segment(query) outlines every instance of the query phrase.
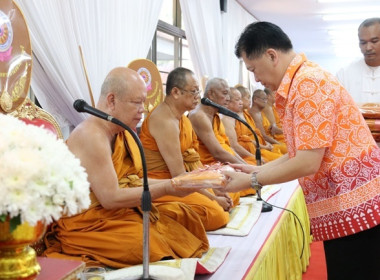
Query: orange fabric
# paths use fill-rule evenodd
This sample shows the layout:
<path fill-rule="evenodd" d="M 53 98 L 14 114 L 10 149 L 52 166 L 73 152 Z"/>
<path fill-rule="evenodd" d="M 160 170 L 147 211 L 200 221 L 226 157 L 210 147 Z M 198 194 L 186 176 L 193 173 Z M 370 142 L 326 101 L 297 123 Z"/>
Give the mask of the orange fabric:
<path fill-rule="evenodd" d="M 225 150 L 233 155 L 235 154 L 233 150 L 230 146 L 229 140 L 226 134 L 225 133 L 225 129 L 223 123 L 222 123 L 218 114 L 215 114 L 213 120 L 213 128 L 214 134 L 220 144 L 224 150 Z M 208 150 L 206 146 L 199 139 L 199 146 L 198 150 L 201 160 L 201 161 L 204 164 L 210 165 L 216 162 L 214 158 Z M 239 192 L 235 193 L 229 193 L 233 201 L 234 205 L 235 206 L 239 204 L 240 196 Z"/>
<path fill-rule="evenodd" d="M 93 202 L 91 207 L 82 213 L 71 217 L 65 217 L 53 224 L 52 229 L 45 237 L 45 243 L 48 248 L 45 252 L 45 256 L 52 257 L 79 259 L 86 261 L 87 265 L 99 265 L 117 268 L 125 267 L 142 263 L 142 251 L 143 238 L 142 217 L 140 207 L 109 210 L 105 209 L 97 202 L 96 197 L 92 195 Z M 153 204 L 150 219 L 150 262 L 158 261 L 165 257 L 178 258 L 200 257 L 209 247 L 205 231 L 197 214 L 184 204 L 172 202 L 166 203 Z M 129 133 L 125 132 L 118 135 L 112 157 L 119 181 L 121 187 L 128 187 L 141 186 L 141 160 L 137 146 Z"/>
<path fill-rule="evenodd" d="M 154 178 L 171 178 L 169 170 L 164 160 L 159 151 L 156 141 L 150 134 L 148 126 L 151 113 L 150 112 L 143 122 L 139 136 L 144 148 L 145 157 L 147 162 L 148 176 Z M 179 123 L 179 129 L 180 131 L 179 138 L 184 167 L 186 171 L 191 171 L 203 166 L 200 160 L 200 157 L 197 151 L 198 147 L 198 140 L 190 121 L 184 114 Z"/>
<path fill-rule="evenodd" d="M 213 201 L 204 195 L 199 193 L 193 193 L 185 197 L 164 196 L 157 199 L 153 202 L 170 202 L 175 201 L 184 203 L 190 206 L 192 210 L 198 214 L 206 230 L 215 230 L 224 226 L 229 222 L 229 213 L 225 211 L 216 201 Z M 149 113 L 142 125 L 139 137 L 140 137 L 144 149 L 149 177 L 157 179 L 168 179 L 172 178 L 169 170 L 159 150 L 156 142 L 150 133 L 148 128 L 150 115 Z M 192 128 L 191 123 L 187 117 L 183 115 L 179 123 L 179 127 L 180 131 L 179 138 L 181 150 L 184 166 L 186 171 L 191 171 L 203 166 L 199 159 L 199 155 L 195 150 L 196 145 L 198 144 L 196 136 Z"/>
<path fill-rule="evenodd" d="M 275 119 L 276 124 L 278 128 L 282 129 L 282 125 L 281 120 L 279 116 L 276 108 L 274 104 L 272 107 L 272 109 Z"/>
<path fill-rule="evenodd" d="M 254 136 L 250 130 L 245 125 L 238 121 L 236 121 L 235 125 L 235 129 L 238 139 L 239 144 L 252 154 L 255 155 L 256 151 L 256 142 Z M 244 117 L 247 123 L 249 124 L 256 134 L 260 144 L 265 145 L 266 143 L 260 132 L 256 127 L 254 121 L 252 117 L 247 110 L 244 110 Z M 265 149 L 260 149 L 262 157 L 266 162 L 271 161 L 278 158 L 282 156 L 282 152 L 275 152 L 269 151 Z"/>
<path fill-rule="evenodd" d="M 307 60 L 304 54 L 296 56 L 290 64 L 284 76 L 276 95 L 276 106 L 283 123 L 283 129 L 290 158 L 294 157 L 298 150 L 307 150 L 325 148 L 325 153 L 319 170 L 315 174 L 298 179 L 304 192 L 310 218 L 313 237 L 317 240 L 328 240 L 353 234 L 380 224 L 380 149 L 376 144 L 361 113 L 349 93 L 345 90 L 334 76 L 324 71 L 317 65 Z"/>
<path fill-rule="evenodd" d="M 285 143 L 284 135 L 282 134 L 276 134 L 272 136 L 271 133 L 270 128 L 271 126 L 269 121 L 263 112 L 261 112 L 262 118 L 263 126 L 267 135 L 272 137 L 276 140 L 282 143 Z M 279 147 L 282 153 L 283 154 L 287 153 L 286 146 L 287 145 L 283 145 L 283 147 Z"/>
<path fill-rule="evenodd" d="M 222 123 L 218 114 L 215 114 L 213 120 L 213 129 L 215 137 L 223 148 L 225 150 L 230 153 L 234 155 L 234 152 L 230 146 L 230 144 L 228 138 L 225 133 L 225 129 L 223 123 Z M 216 161 L 215 160 L 214 158 L 208 150 L 206 146 L 199 139 L 199 148 L 198 152 L 199 152 L 201 158 L 201 162 L 204 164 L 210 164 Z"/>

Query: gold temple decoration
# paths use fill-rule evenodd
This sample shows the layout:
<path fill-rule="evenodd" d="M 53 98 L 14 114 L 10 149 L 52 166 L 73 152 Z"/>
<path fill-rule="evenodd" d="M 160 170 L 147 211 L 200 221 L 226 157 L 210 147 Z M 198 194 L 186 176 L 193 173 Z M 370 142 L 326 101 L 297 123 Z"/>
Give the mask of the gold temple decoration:
<path fill-rule="evenodd" d="M 29 31 L 23 15 L 17 4 L 11 0 L 0 0 L 0 27 L 3 31 L 0 35 L 0 113 L 9 113 L 17 109 L 24 101 L 28 94 L 30 84 L 32 68 L 32 52 Z"/>
<path fill-rule="evenodd" d="M 12 108 L 13 103 L 12 98 L 6 90 L 4 90 L 1 95 L 0 98 L 0 105 L 3 111 L 6 112 L 10 112 Z"/>
<path fill-rule="evenodd" d="M 57 135 L 58 138 L 63 139 L 63 136 L 59 125 L 52 115 L 36 105 L 28 98 L 26 98 L 23 104 L 16 110 L 9 114 L 20 119 L 26 119 L 30 121 L 37 120 L 42 120 L 47 122 L 53 125 L 56 131 Z"/>
<path fill-rule="evenodd" d="M 35 226 L 31 226 L 27 223 L 19 224 L 14 231 L 10 232 L 10 224 L 9 219 L 4 222 L 0 222 L 0 279 L 34 279 L 41 269 L 36 258 L 36 252 L 31 248 L 28 245 L 40 239 L 44 233 L 46 228 L 43 224 L 39 223 Z"/>
<path fill-rule="evenodd" d="M 143 79 L 147 87 L 147 95 L 146 100 L 144 105 L 145 113 L 149 112 L 164 100 L 163 87 L 160 73 L 157 68 L 155 64 L 151 61 L 147 59 L 138 59 L 129 63 L 128 68 L 132 69 L 139 73 Z"/>

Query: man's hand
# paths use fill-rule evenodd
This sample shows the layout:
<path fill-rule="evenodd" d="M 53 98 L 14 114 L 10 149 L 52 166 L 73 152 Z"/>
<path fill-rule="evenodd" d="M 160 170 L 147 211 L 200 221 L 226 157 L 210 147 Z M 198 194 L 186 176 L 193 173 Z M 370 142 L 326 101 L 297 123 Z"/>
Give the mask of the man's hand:
<path fill-rule="evenodd" d="M 227 179 L 227 183 L 224 189 L 227 192 L 236 192 L 244 190 L 250 188 L 251 176 L 251 174 L 244 173 L 242 172 L 226 171 L 222 171 L 222 175 L 223 173 L 225 175 Z"/>
<path fill-rule="evenodd" d="M 247 164 L 229 164 L 231 167 L 238 171 L 245 172 L 243 173 L 248 173 L 259 172 L 261 168 L 262 167 L 258 166 Z M 224 174 L 223 171 L 222 173 Z"/>

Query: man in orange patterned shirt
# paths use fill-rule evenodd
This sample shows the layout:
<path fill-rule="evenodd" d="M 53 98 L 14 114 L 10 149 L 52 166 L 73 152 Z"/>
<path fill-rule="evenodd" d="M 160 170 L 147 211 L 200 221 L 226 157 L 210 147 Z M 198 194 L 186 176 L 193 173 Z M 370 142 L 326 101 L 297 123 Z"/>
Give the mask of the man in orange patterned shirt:
<path fill-rule="evenodd" d="M 241 35 L 236 46 L 236 55 L 242 58 L 248 70 L 254 73 L 256 81 L 276 92 L 276 107 L 282 121 L 285 138 L 289 153 L 276 160 L 259 167 L 244 165 L 234 165 L 245 172 L 224 172 L 230 178 L 226 191 L 236 191 L 252 186 L 259 188 L 263 185 L 281 183 L 298 178 L 306 199 L 314 240 L 324 240 L 325 252 L 329 279 L 380 279 L 380 198 L 380 149 L 376 144 L 358 108 L 352 98 L 333 75 L 323 70 L 317 65 L 307 60 L 305 55 L 294 53 L 289 37 L 277 26 L 267 22 L 255 22 L 247 27 Z"/>

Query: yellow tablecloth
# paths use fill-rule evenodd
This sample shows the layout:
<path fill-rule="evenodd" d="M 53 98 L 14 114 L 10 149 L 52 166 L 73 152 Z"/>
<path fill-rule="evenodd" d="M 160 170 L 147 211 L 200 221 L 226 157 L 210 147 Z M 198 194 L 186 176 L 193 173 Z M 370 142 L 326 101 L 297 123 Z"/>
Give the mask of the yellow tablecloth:
<path fill-rule="evenodd" d="M 309 219 L 303 193 L 297 181 L 293 181 L 284 184 L 280 184 L 281 190 L 275 195 L 269 199 L 269 203 L 291 210 L 297 215 L 301 222 L 304 232 L 304 248 L 300 259 L 303 241 L 302 229 L 293 214 L 277 208 L 273 208 L 273 212 L 261 213 L 260 217 L 248 235 L 243 237 L 235 236 L 209 235 L 210 245 L 214 247 L 229 246 L 231 250 L 225 261 L 218 269 L 215 273 L 208 275 L 196 275 L 195 280 L 212 279 L 246 279 L 263 280 L 302 279 L 302 274 L 306 269 L 309 263 L 310 253 L 310 244 L 311 240 Z"/>
<path fill-rule="evenodd" d="M 309 217 L 307 211 L 303 194 L 301 188 L 297 188 L 290 200 L 286 208 L 293 211 L 298 217 L 302 224 L 305 236 L 305 242 L 302 256 L 300 259 L 300 254 L 303 244 L 303 236 L 301 227 L 293 214 L 286 211 L 285 210 L 275 225 L 271 233 L 257 257 L 253 265 L 243 278 L 248 279 L 263 280 L 274 279 L 278 280 L 285 279 L 302 279 L 302 273 L 305 272 L 309 263 L 310 253 L 310 241 L 311 243 Z"/>

